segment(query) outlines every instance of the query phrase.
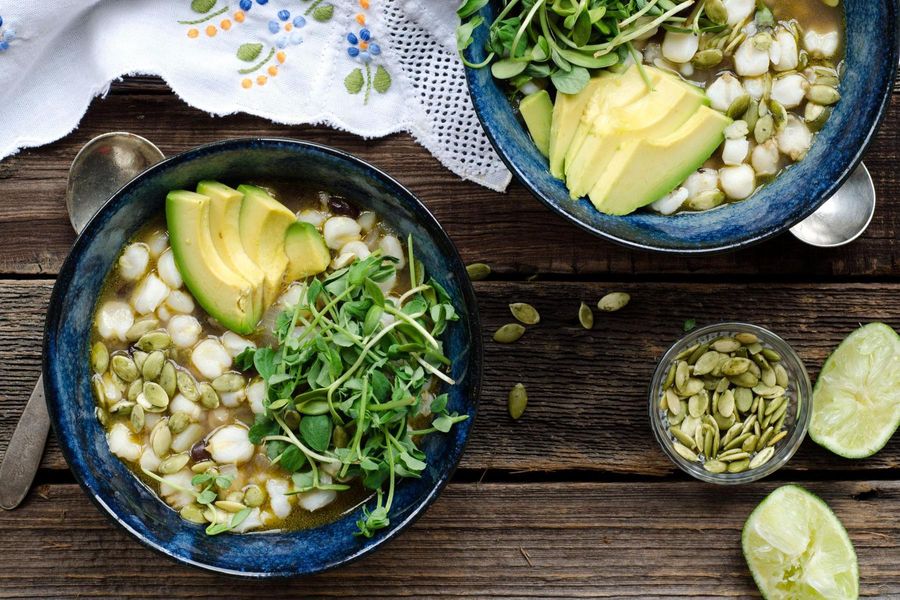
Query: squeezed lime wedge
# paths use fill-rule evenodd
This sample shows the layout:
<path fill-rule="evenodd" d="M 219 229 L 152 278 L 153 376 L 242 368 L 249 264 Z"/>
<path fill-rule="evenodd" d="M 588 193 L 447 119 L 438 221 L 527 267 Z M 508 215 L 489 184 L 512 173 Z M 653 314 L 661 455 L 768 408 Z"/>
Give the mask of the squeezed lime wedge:
<path fill-rule="evenodd" d="M 744 526 L 742 534 L 743 553 L 755 581 L 762 595 L 768 600 L 854 600 L 858 598 L 858 564 L 853 546 L 842 524 L 822 500 L 799 486 L 787 485 L 775 490 L 754 509 Z"/>
<path fill-rule="evenodd" d="M 900 336 L 890 327 L 882 323 L 871 323 L 856 330 L 847 337 L 830 356 L 825 363 L 814 388 L 812 413 L 809 433 L 814 441 L 835 453 L 846 458 L 864 458 L 872 455 L 884 446 L 900 424 Z"/>

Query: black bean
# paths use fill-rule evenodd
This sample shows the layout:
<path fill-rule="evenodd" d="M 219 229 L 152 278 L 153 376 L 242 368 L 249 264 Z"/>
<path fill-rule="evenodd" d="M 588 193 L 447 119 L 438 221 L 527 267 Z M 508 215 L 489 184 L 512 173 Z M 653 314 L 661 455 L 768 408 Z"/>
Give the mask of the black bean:
<path fill-rule="evenodd" d="M 212 458 L 210 453 L 206 449 L 206 440 L 201 440 L 196 443 L 192 446 L 190 453 L 191 459 L 195 462 L 200 462 L 205 460 L 209 460 Z"/>

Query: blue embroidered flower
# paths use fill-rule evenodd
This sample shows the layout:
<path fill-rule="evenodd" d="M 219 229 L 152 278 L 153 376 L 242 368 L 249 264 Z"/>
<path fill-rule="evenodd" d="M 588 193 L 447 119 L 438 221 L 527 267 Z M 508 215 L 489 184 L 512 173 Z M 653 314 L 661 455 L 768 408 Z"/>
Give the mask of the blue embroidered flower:
<path fill-rule="evenodd" d="M 10 47 L 10 43 L 15 37 L 15 32 L 12 26 L 11 27 L 8 23 L 6 29 L 0 31 L 0 52 L 5 51 Z M 2 17 L 0 17 L 0 28 L 2 28 L 4 24 Z"/>
<path fill-rule="evenodd" d="M 249 11 L 252 7 L 252 0 L 240 0 L 239 5 L 240 9 L 244 11 Z"/>
<path fill-rule="evenodd" d="M 367 28 L 362 28 L 357 35 L 351 32 L 347 34 L 346 39 L 350 45 L 347 49 L 348 55 L 353 58 L 357 58 L 364 63 L 370 62 L 374 56 L 378 56 L 381 52 L 380 46 L 372 40 L 372 34 Z"/>
<path fill-rule="evenodd" d="M 306 24 L 306 20 L 303 15 L 298 15 L 298 16 L 294 18 L 293 23 L 294 27 L 300 28 L 305 26 Z"/>

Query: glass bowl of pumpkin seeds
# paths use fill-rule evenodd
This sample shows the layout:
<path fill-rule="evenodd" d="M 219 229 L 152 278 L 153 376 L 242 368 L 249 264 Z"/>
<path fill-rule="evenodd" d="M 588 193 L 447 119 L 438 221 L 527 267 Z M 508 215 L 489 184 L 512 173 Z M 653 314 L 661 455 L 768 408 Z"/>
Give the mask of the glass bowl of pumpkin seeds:
<path fill-rule="evenodd" d="M 771 331 L 746 323 L 729 322 L 708 326 L 692 331 L 673 345 L 660 360 L 651 382 L 649 407 L 653 431 L 665 454 L 679 467 L 697 479 L 718 484 L 742 484 L 761 479 L 783 466 L 795 453 L 806 434 L 810 420 L 812 395 L 810 379 L 801 359 L 785 341 Z"/>

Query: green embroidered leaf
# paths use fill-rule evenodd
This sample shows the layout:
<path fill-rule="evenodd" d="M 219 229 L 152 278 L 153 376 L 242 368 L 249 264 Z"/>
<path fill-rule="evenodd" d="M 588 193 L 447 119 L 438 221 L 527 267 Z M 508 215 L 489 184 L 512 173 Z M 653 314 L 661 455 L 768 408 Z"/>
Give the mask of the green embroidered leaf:
<path fill-rule="evenodd" d="M 236 54 L 239 59 L 246 62 L 251 62 L 259 56 L 263 48 L 263 44 L 259 43 L 243 43 L 237 50 Z"/>
<path fill-rule="evenodd" d="M 333 16 L 334 12 L 334 6 L 331 4 L 325 4 L 319 6 L 314 10 L 312 15 L 314 19 L 320 22 L 326 22 L 330 20 Z"/>
<path fill-rule="evenodd" d="M 362 89 L 364 83 L 364 79 L 362 71 L 360 68 L 356 68 L 347 75 L 344 81 L 345 89 L 351 94 L 358 94 Z"/>
<path fill-rule="evenodd" d="M 376 91 L 383 94 L 387 92 L 392 84 L 392 80 L 387 70 L 383 66 L 379 65 L 377 68 L 373 81 L 373 86 Z"/>
<path fill-rule="evenodd" d="M 191 8 L 194 12 L 202 14 L 207 12 L 211 10 L 216 4 L 216 0 L 192 0 L 191 4 Z"/>

